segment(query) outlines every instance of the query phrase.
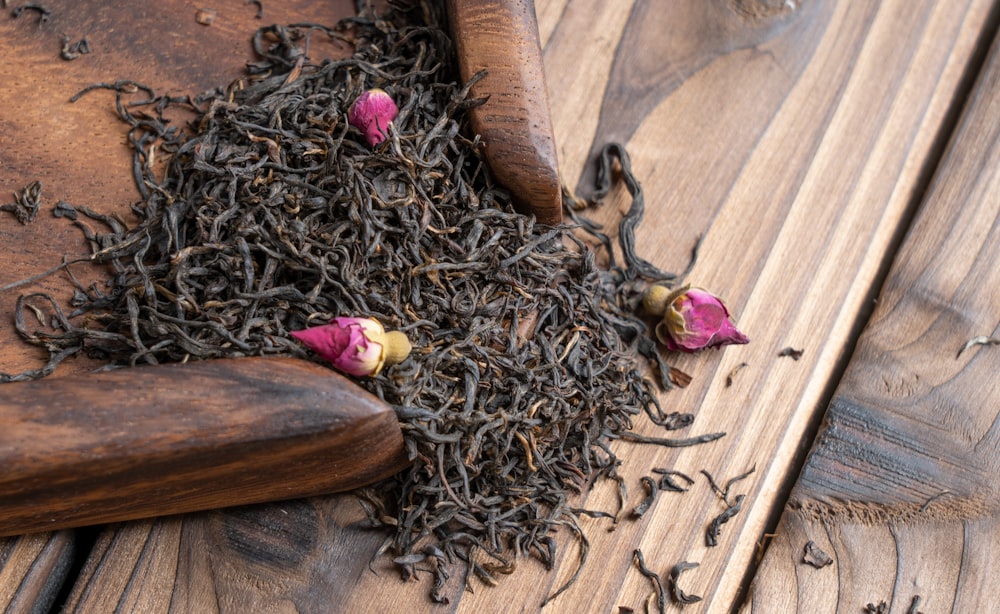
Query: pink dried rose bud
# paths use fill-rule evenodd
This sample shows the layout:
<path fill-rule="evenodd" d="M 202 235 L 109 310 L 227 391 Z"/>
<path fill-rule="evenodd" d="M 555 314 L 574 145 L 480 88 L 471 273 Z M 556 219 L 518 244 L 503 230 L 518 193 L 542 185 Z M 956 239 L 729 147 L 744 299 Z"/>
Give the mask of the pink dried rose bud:
<path fill-rule="evenodd" d="M 749 342 L 749 338 L 735 327 L 723 302 L 717 297 L 703 289 L 686 286 L 671 291 L 661 286 L 653 286 L 645 294 L 643 304 L 647 311 L 664 317 L 655 328 L 656 337 L 670 350 L 692 353 L 705 349 L 733 344 L 745 344 Z"/>
<path fill-rule="evenodd" d="M 370 318 L 352 317 L 340 317 L 332 319 L 328 324 L 291 332 L 292 336 L 314 351 L 322 358 L 328 361 L 339 371 L 359 377 L 377 375 L 386 364 L 394 364 L 406 359 L 411 349 L 410 342 L 402 332 L 396 331 L 385 332 L 383 326 L 376 320 Z"/>
<path fill-rule="evenodd" d="M 376 87 L 361 94 L 350 107 L 348 115 L 349 123 L 363 132 L 366 139 L 371 146 L 375 146 L 387 139 L 388 124 L 398 116 L 398 109 L 390 94 Z"/>

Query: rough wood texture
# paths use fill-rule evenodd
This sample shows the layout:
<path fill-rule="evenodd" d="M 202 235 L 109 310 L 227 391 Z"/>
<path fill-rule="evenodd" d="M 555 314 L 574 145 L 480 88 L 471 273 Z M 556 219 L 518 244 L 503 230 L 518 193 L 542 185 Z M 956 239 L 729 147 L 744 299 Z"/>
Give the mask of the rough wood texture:
<path fill-rule="evenodd" d="M 468 80 L 479 71 L 487 69 L 489 74 L 472 89 L 472 97 L 489 97 L 487 102 L 471 111 L 471 128 L 484 140 L 487 160 L 499 182 L 511 192 L 523 210 L 533 213 L 542 224 L 558 224 L 562 216 L 561 184 L 549 109 L 549 105 L 533 0 L 447 0 L 462 78 Z"/>
<path fill-rule="evenodd" d="M 916 595 L 923 612 L 985 612 L 997 609 L 999 568 L 994 550 L 1000 541 L 1000 349 L 981 345 L 965 346 L 972 339 L 1000 338 L 1000 123 L 1000 41 L 998 37 L 919 215 L 895 260 L 872 317 L 836 393 L 754 585 L 749 611 L 772 612 L 777 607 L 811 613 L 852 611 L 883 600 L 896 612 L 908 608 Z M 815 569 L 802 563 L 802 548 L 812 539 L 834 560 L 827 568 Z"/>
<path fill-rule="evenodd" d="M 55 605 L 60 591 L 65 583 L 72 582 L 69 573 L 74 560 L 76 539 L 74 531 L 60 531 L 51 533 L 39 533 L 0 540 L 0 611 L 8 613 L 45 614 Z"/>
<path fill-rule="evenodd" d="M 654 467 L 673 467 L 698 478 L 688 493 L 662 493 L 641 520 L 623 519 L 612 532 L 608 520 L 584 519 L 592 549 L 581 579 L 547 611 L 613 612 L 621 605 L 641 612 L 653 586 L 632 564 L 632 549 L 642 547 L 647 564 L 662 575 L 682 559 L 701 564 L 681 577 L 683 589 L 705 598 L 684 612 L 726 612 L 744 589 L 765 528 L 784 504 L 784 490 L 791 482 L 853 342 L 890 253 L 934 169 L 982 41 L 982 33 L 992 26 L 997 0 L 770 1 L 728 0 L 634 1 L 538 0 L 537 7 L 555 136 L 563 177 L 574 187 L 616 115 L 610 100 L 636 115 L 626 144 L 647 194 L 647 218 L 637 235 L 638 251 L 666 269 L 682 270 L 698 237 L 704 240 L 690 281 L 723 294 L 751 344 L 676 360 L 677 366 L 695 376 L 690 387 L 663 395 L 666 409 L 697 413 L 690 435 L 722 429 L 730 435 L 706 447 L 677 451 L 619 445 L 631 508 L 641 499 L 638 478 Z M 352 525 L 358 515 L 350 497 L 311 499 L 307 510 L 294 506 L 241 511 L 234 522 L 219 512 L 110 527 L 75 588 L 74 610 L 97 613 L 138 602 L 144 611 L 428 611 L 429 576 L 403 584 L 383 558 L 366 567 L 381 538 Z M 576 567 L 578 551 L 567 545 L 553 573 L 528 560 L 494 589 L 474 583 L 475 594 L 462 592 L 460 567 L 452 575 L 447 612 L 532 612 Z M 724 507 L 698 473 L 703 468 L 723 482 L 756 465 L 756 472 L 733 489 L 746 496 L 742 512 L 723 527 L 717 548 L 705 547 L 704 528 Z M 0 369 L 32 365 L 38 357 L 10 343 L 0 346 Z M 117 124 L 96 122 L 88 134 L 98 147 L 121 149 Z M 580 503 L 594 509 L 615 510 L 617 490 L 605 484 Z M 594 214 L 611 227 L 628 202 L 619 189 Z M 0 283 L 40 269 L 16 257 L 0 266 Z M 987 541 L 997 533 L 981 520 L 967 529 L 964 540 Z M 34 47 L 12 34 L 37 71 L 52 70 Z M 0 239 L 5 247 L 24 235 L 0 216 Z M 46 267 L 57 262 L 61 251 L 24 243 L 21 253 L 44 252 Z M 1 186 L 9 191 L 35 177 L 29 164 Z M 107 117 L 106 100 L 94 101 L 78 119 Z M 691 48 L 688 67 L 673 78 L 677 48 Z M 611 82 L 656 90 L 632 106 L 628 90 Z M 994 570 L 975 548 L 965 551 L 971 563 L 988 573 Z M 162 0 L 156 6 L 186 18 L 188 5 Z M 131 197 L 125 189 L 106 200 L 107 210 L 125 205 Z M 21 145 L 39 160 L 58 159 L 57 153 Z M 805 352 L 798 361 L 776 355 L 789 345 Z M 950 540 L 956 533 L 934 530 L 928 540 Z M 87 190 L 80 189 L 75 202 L 92 204 Z M 639 424 L 643 434 L 662 435 L 654 426 Z M 47 113 L 73 113 L 55 105 Z M 48 236 L 37 222 L 36 239 Z M 72 141 L 64 156 L 82 145 Z"/>
<path fill-rule="evenodd" d="M 63 612 L 166 612 L 210 614 L 216 612 L 382 612 L 405 611 L 398 606 L 378 605 L 377 600 L 391 599 L 389 589 L 365 596 L 354 593 L 360 577 L 372 574 L 365 564 L 383 538 L 377 533 L 348 527 L 362 518 L 359 508 L 335 496 L 231 509 L 194 515 L 133 522 L 111 528 L 100 536 L 64 608 Z M 341 607 L 342 602 L 351 598 L 361 599 L 365 605 L 355 611 Z M 398 577 L 383 577 L 384 582 L 399 583 Z M 426 611 L 422 603 L 412 611 Z"/>
<path fill-rule="evenodd" d="M 142 367 L 5 385 L 0 400 L 0 460 L 0 535 L 12 535 L 347 491 L 389 477 L 408 463 L 395 410 L 346 378 L 318 365 L 292 358 L 245 358 Z"/>

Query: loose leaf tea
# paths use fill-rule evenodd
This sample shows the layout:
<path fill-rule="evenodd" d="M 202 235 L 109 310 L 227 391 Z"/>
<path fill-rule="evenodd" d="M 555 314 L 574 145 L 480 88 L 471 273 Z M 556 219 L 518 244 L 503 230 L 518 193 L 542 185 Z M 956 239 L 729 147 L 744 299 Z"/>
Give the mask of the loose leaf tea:
<path fill-rule="evenodd" d="M 784 347 L 778 354 L 779 357 L 791 357 L 794 361 L 798 361 L 802 356 L 804 354 L 804 350 L 800 349 L 796 349 L 792 347 Z"/>
<path fill-rule="evenodd" d="M 647 567 L 641 549 L 635 549 L 633 553 L 633 559 L 641 573 L 648 578 L 653 584 L 657 601 L 658 611 L 662 614 L 665 612 L 665 593 L 660 575 Z"/>
<path fill-rule="evenodd" d="M 702 596 L 689 594 L 682 590 L 679 585 L 679 581 L 680 575 L 684 572 L 698 567 L 699 563 L 684 561 L 680 561 L 671 568 L 668 579 L 674 601 L 682 605 L 690 604 L 698 602 L 702 600 Z"/>
<path fill-rule="evenodd" d="M 34 221 L 41 205 L 41 197 L 42 187 L 41 183 L 37 181 L 33 181 L 24 188 L 14 194 L 15 202 L 6 204 L 0 205 L 0 211 L 4 211 L 12 213 L 20 223 L 25 225 Z"/>
<path fill-rule="evenodd" d="M 883 600 L 878 602 L 878 604 L 868 603 L 865 607 L 864 612 L 867 614 L 887 614 L 889 610 L 888 604 Z"/>
<path fill-rule="evenodd" d="M 730 501 L 729 494 L 731 487 L 736 483 L 748 477 L 755 472 L 755 466 L 749 470 L 727 481 L 724 488 L 720 488 L 710 473 L 704 470 L 701 472 L 707 479 L 712 489 L 721 500 L 726 504 L 727 508 L 713 519 L 706 528 L 705 539 L 707 547 L 714 547 L 718 545 L 718 538 L 721 530 L 721 526 L 729 521 L 741 511 L 745 495 L 737 495 L 734 501 Z"/>
<path fill-rule="evenodd" d="M 644 415 L 666 430 L 690 426 L 691 415 L 664 412 L 638 361 L 646 357 L 665 388 L 690 379 L 667 365 L 635 310 L 650 282 L 671 283 L 676 278 L 637 256 L 633 233 L 643 214 L 643 196 L 623 147 L 611 144 L 602 155 L 601 190 L 607 192 L 616 168 L 633 200 L 620 232 L 621 265 L 600 229 L 573 211 L 574 226 L 546 227 L 512 209 L 510 195 L 494 183 L 475 136 L 463 132 L 466 110 L 485 101 L 468 98 L 471 83 L 458 83 L 440 5 L 422 2 L 419 7 L 351 18 L 331 27 L 313 24 L 262 27 L 252 39 L 260 61 L 248 65 L 248 78 L 198 98 L 160 96 L 151 87 L 129 79 L 95 84 L 74 97 L 112 93 L 135 153 L 132 172 L 142 199 L 132 207 L 135 223 L 62 202 L 56 210 L 81 228 L 93 247 L 91 261 L 107 265 L 109 276 L 104 285 L 77 285 L 68 314 L 47 294 L 29 294 L 18 299 L 16 327 L 25 340 L 49 350 L 49 363 L 24 377 L 47 375 L 67 356 L 84 353 L 119 365 L 272 354 L 312 355 L 289 334 L 343 316 L 369 317 L 406 334 L 414 347 L 408 358 L 358 383 L 396 408 L 412 467 L 357 494 L 370 524 L 387 532 L 378 554 L 388 554 L 406 578 L 430 566 L 435 577 L 431 597 L 443 602 L 449 567 L 463 561 L 468 574 L 490 584 L 513 571 L 519 558 L 532 555 L 551 569 L 556 557 L 555 531 L 566 527 L 580 543 L 580 567 L 586 560 L 588 542 L 578 523 L 581 514 L 616 518 L 616 514 L 573 508 L 572 499 L 600 477 L 618 480 L 614 440 L 678 447 L 717 441 L 723 432 L 670 439 L 631 433 L 636 417 Z M 376 87 L 393 96 L 399 112 L 374 148 L 348 121 L 348 109 L 361 93 Z M 315 62 L 305 54 L 312 36 L 341 40 L 354 47 L 350 58 Z M 166 118 L 174 108 L 195 114 L 187 134 Z M 599 268 L 594 250 L 607 249 L 612 265 Z M 669 476 L 664 472 L 665 487 L 683 491 Z M 581 236 L 598 237 L 596 248 Z"/>

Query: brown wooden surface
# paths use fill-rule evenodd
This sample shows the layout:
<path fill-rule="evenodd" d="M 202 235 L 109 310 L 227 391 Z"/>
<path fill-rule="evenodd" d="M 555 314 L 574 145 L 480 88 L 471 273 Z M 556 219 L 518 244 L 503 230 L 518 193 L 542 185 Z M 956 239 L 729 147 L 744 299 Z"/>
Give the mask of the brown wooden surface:
<path fill-rule="evenodd" d="M 71 575 L 74 558 L 82 554 L 75 550 L 76 536 L 75 531 L 59 531 L 47 533 L 34 534 L 0 540 L 0 608 L 3 612 L 41 614 L 48 612 L 58 601 L 59 594 L 65 584 L 71 584 L 74 579 Z"/>
<path fill-rule="evenodd" d="M 977 338 L 1000 338 L 1000 41 L 998 37 L 917 220 L 898 253 L 870 321 L 842 379 L 756 579 L 747 611 L 772 612 L 783 607 L 817 613 L 858 611 L 868 603 L 886 602 L 895 611 L 905 611 L 917 596 L 923 612 L 985 612 L 997 609 L 999 565 L 995 551 L 1000 537 L 1000 348 L 966 343 Z M 803 547 L 811 540 L 833 558 L 830 565 L 817 569 L 802 563 Z"/>
<path fill-rule="evenodd" d="M 488 102 L 471 110 L 471 129 L 486 142 L 486 158 L 500 183 L 510 191 L 524 211 L 533 213 L 542 224 L 558 224 L 562 216 L 562 194 L 547 92 L 533 0 L 447 0 L 462 79 L 468 80 L 482 70 L 488 70 L 488 75 L 472 88 L 472 97 L 488 97 Z"/>
<path fill-rule="evenodd" d="M 608 520 L 584 519 L 592 550 L 580 580 L 547 611 L 614 612 L 621 605 L 641 611 L 653 588 L 632 563 L 632 550 L 641 547 L 648 565 L 663 575 L 682 559 L 701 564 L 681 577 L 684 590 L 704 597 L 685 612 L 728 612 L 746 588 L 765 532 L 782 506 L 819 418 L 825 409 L 901 232 L 934 172 L 969 83 L 995 27 L 996 0 L 771 1 L 731 0 L 635 1 L 539 0 L 536 5 L 561 175 L 570 187 L 580 186 L 592 152 L 609 135 L 622 135 L 646 192 L 647 219 L 637 235 L 639 252 L 663 268 L 682 270 L 698 237 L 704 238 L 690 281 L 722 294 L 751 344 L 677 359 L 675 364 L 695 377 L 689 387 L 664 394 L 665 407 L 697 414 L 690 435 L 723 429 L 729 436 L 705 447 L 670 451 L 632 445 L 617 446 L 632 507 L 641 499 L 638 479 L 655 467 L 673 467 L 698 478 L 688 493 L 662 493 L 642 520 L 623 519 L 612 532 Z M 74 589 L 70 611 L 103 612 L 118 607 L 140 611 L 385 611 L 531 612 L 575 570 L 578 553 L 566 538 L 555 572 L 527 560 L 495 588 L 474 583 L 475 594 L 462 591 L 460 567 L 449 584 L 450 606 L 433 606 L 427 599 L 430 577 L 403 584 L 384 558 L 367 565 L 382 538 L 355 526 L 361 515 L 351 498 L 340 496 L 277 506 L 213 512 L 113 526 L 105 530 Z M 85 63 L 62 64 L 43 43 L 48 40 L 20 21 L 0 19 L 0 32 L 31 70 L 13 62 L 1 68 L 9 79 L 0 120 L 19 129 L 2 131 L 0 195 L 41 177 L 49 197 L 121 211 L 133 197 L 127 178 L 112 173 L 128 163 L 106 98 L 94 97 L 73 108 L 62 103 L 85 82 L 131 76 L 181 93 L 184 67 L 140 63 L 89 73 Z M 23 227 L 0 215 L 0 242 L 16 254 L 0 265 L 0 284 L 55 264 L 63 251 L 81 243 L 76 232 L 48 223 Z M 755 466 L 757 472 L 733 488 L 746 496 L 742 512 L 723 527 L 718 547 L 705 547 L 704 528 L 724 507 L 698 473 L 704 468 L 722 482 Z M 0 370 L 37 366 L 38 356 L 0 330 Z M 202 55 L 242 64 L 252 23 L 243 32 L 215 30 L 207 27 L 214 45 L 236 44 L 236 54 Z M 910 543 L 954 544 L 959 536 L 950 524 L 912 532 Z M 193 21 L 194 4 L 160 0 L 154 9 L 170 15 L 163 23 Z M 629 200 L 617 189 L 594 214 L 612 225 Z M 592 509 L 615 510 L 616 491 L 604 484 L 581 502 Z M 981 519 L 965 526 L 962 543 L 988 542 L 997 531 Z M 983 551 L 967 548 L 971 569 L 993 570 Z M 885 587 L 895 582 L 895 569 L 875 569 Z M 776 355 L 788 346 L 805 351 L 799 360 Z M 329 5 L 317 2 L 311 19 L 322 22 Z M 663 435 L 656 427 L 640 423 L 640 433 Z M 268 20 L 285 21 L 271 2 Z M 236 0 L 224 6 L 251 11 Z M 980 348 L 966 360 L 997 348 Z"/>
<path fill-rule="evenodd" d="M 142 367 L 5 385 L 0 400 L 0 459 L 0 536 L 74 527 L 347 491 L 392 476 L 409 464 L 395 410 L 351 381 L 325 367 L 299 359 L 253 357 Z"/>

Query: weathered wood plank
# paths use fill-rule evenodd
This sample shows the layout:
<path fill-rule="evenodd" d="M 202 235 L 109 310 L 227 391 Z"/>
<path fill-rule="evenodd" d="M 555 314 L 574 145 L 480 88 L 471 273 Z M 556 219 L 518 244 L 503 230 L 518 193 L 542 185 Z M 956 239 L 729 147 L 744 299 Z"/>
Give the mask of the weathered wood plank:
<path fill-rule="evenodd" d="M 59 594 L 65 584 L 73 581 L 69 576 L 75 556 L 76 536 L 74 531 L 46 532 L 12 538 L 0 539 L 0 608 L 3 612 L 41 614 L 48 612 L 55 605 Z"/>
<path fill-rule="evenodd" d="M 65 612 L 307 612 L 348 611 L 338 605 L 353 594 L 360 575 L 370 575 L 366 562 L 383 538 L 377 533 L 347 528 L 364 518 L 357 506 L 337 497 L 325 497 L 129 523 L 110 527 L 99 538 L 65 606 Z M 361 611 L 400 611 L 374 605 Z M 383 581 L 394 586 L 398 577 L 382 577 Z M 369 594 L 366 599 L 373 605 L 377 596 Z"/>
<path fill-rule="evenodd" d="M 629 143 L 634 165 L 648 192 L 651 222 L 639 231 L 639 249 L 656 251 L 658 263 L 680 270 L 695 237 L 704 232 L 702 252 L 690 280 L 729 293 L 740 323 L 752 338 L 751 344 L 713 357 L 703 356 L 678 364 L 697 378 L 686 391 L 665 395 L 664 404 L 674 408 L 699 407 L 695 427 L 725 429 L 731 434 L 718 449 L 695 449 L 674 454 L 629 451 L 623 474 L 632 486 L 649 465 L 677 467 L 694 475 L 703 467 L 722 480 L 756 466 L 757 471 L 738 492 L 748 494 L 742 513 L 724 527 L 720 548 L 704 547 L 704 525 L 723 508 L 702 481 L 685 496 L 663 496 L 638 532 L 619 525 L 610 538 L 595 537 L 590 566 L 567 598 L 601 612 L 622 604 L 639 610 L 652 587 L 627 560 L 633 546 L 641 546 L 647 562 L 663 575 L 678 560 L 698 561 L 702 566 L 684 574 L 685 589 L 706 599 L 687 611 L 726 611 L 738 593 L 768 519 L 798 454 L 844 352 L 893 234 L 917 197 L 957 83 L 990 5 L 945 8 L 931 3 L 899 5 L 884 3 L 799 3 L 796 12 L 774 14 L 772 28 L 758 27 L 759 39 L 719 53 L 675 88 L 638 125 Z M 617 53 L 627 48 L 672 62 L 663 31 L 644 41 L 626 27 Z M 572 95 L 553 95 L 557 142 L 579 143 L 568 123 L 587 124 L 591 116 L 565 118 L 559 104 L 579 105 Z M 559 149 L 565 176 L 573 177 L 586 159 Z M 588 506 L 613 510 L 613 492 L 590 496 Z M 723 48 L 729 37 L 722 28 L 688 36 L 690 40 L 717 35 Z M 806 351 L 799 361 L 775 356 L 789 345 Z M 952 56 L 939 56 L 941 40 L 953 40 Z M 726 388 L 725 377 L 742 362 L 748 363 Z M 545 53 L 548 60 L 560 33 L 557 24 Z M 575 562 L 568 554 L 559 572 L 564 579 Z M 635 77 L 633 87 L 652 87 L 642 77 Z M 629 92 L 605 90 L 627 102 Z M 600 523 L 590 523 L 591 535 L 600 534 Z M 706 370 L 713 374 L 712 382 L 699 381 Z M 604 205 L 622 209 L 621 200 Z"/>
<path fill-rule="evenodd" d="M 966 345 L 970 340 L 1000 337 L 1000 123 L 1000 42 L 997 38 L 924 203 L 893 264 L 875 310 L 833 400 L 754 585 L 748 611 L 772 612 L 777 605 L 802 612 L 842 612 L 885 601 L 895 611 L 905 611 L 917 596 L 924 612 L 994 611 L 999 598 L 996 557 L 989 552 L 1000 542 L 1000 354 L 995 346 Z M 830 566 L 817 570 L 802 564 L 802 548 L 811 539 L 833 558 Z"/>

